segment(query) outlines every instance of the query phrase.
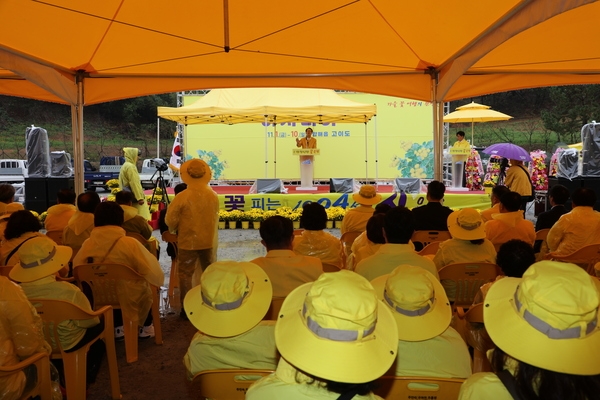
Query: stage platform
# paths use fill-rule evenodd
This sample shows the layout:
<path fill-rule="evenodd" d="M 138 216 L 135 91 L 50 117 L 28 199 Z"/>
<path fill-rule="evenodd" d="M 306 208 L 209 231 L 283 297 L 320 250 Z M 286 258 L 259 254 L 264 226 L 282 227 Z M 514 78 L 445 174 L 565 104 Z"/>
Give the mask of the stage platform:
<path fill-rule="evenodd" d="M 349 208 L 358 206 L 352 199 L 351 194 L 329 192 L 329 185 L 321 185 L 315 186 L 315 190 L 308 191 L 304 190 L 298 190 L 299 186 L 291 185 L 284 185 L 288 193 L 276 193 L 254 194 L 249 193 L 251 186 L 247 185 L 211 185 L 211 187 L 218 195 L 221 209 L 228 210 L 236 209 L 247 210 L 254 208 L 260 208 L 264 210 L 273 210 L 279 207 L 286 206 L 294 209 L 300 207 L 306 202 L 318 202 L 327 208 L 337 206 L 344 208 Z M 462 191 L 454 192 L 448 188 L 444 198 L 444 205 L 454 209 L 459 209 L 469 207 L 483 210 L 490 207 L 489 195 L 482 191 Z M 382 196 L 382 201 L 394 206 L 401 205 L 413 208 L 427 203 L 425 193 L 414 194 L 394 193 L 392 185 L 378 185 L 377 189 Z M 174 190 L 168 187 L 168 192 L 171 196 Z M 145 194 L 152 194 L 152 191 L 146 191 Z"/>

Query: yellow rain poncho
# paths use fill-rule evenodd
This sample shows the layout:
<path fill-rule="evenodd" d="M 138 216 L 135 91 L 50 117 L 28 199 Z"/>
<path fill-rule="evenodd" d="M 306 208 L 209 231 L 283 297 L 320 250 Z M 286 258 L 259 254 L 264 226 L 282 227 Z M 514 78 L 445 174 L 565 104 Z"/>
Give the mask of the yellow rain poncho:
<path fill-rule="evenodd" d="M 301 235 L 294 237 L 293 246 L 293 251 L 298 254 L 316 257 L 320 259 L 323 264 L 331 264 L 340 268 L 342 267 L 341 252 L 341 244 L 339 239 L 328 233 L 322 230 L 304 230 Z"/>
<path fill-rule="evenodd" d="M 137 208 L 139 215 L 149 220 L 150 216 L 148 205 L 145 202 L 143 205 L 137 204 L 137 201 L 144 199 L 145 201 L 145 197 L 137 168 L 138 153 L 138 149 L 126 147 L 123 150 L 126 162 L 123 165 L 120 171 L 119 178 L 119 185 L 122 190 L 127 190 L 133 193 L 136 201 L 134 205 Z"/>
<path fill-rule="evenodd" d="M 75 250 L 81 247 L 84 241 L 89 237 L 91 232 L 94 227 L 94 215 L 91 213 L 82 212 L 77 210 L 68 222 L 63 232 L 63 245 L 69 246 Z"/>
<path fill-rule="evenodd" d="M 47 211 L 47 215 L 44 224 L 46 231 L 63 231 L 66 226 L 71 218 L 77 210 L 76 206 L 72 204 L 65 203 L 61 203 L 50 207 Z"/>

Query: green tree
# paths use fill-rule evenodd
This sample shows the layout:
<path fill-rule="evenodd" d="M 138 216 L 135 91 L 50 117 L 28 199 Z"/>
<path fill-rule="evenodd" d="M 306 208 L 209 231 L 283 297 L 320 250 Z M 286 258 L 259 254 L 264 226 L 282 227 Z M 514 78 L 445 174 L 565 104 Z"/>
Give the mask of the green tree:
<path fill-rule="evenodd" d="M 566 141 L 573 143 L 580 141 L 580 133 L 582 126 L 596 119 L 600 119 L 600 85 L 579 85 L 577 86 L 562 86 L 549 88 L 551 102 L 551 106 L 541 110 L 541 118 L 545 128 L 552 131 L 556 132 L 559 141 Z"/>

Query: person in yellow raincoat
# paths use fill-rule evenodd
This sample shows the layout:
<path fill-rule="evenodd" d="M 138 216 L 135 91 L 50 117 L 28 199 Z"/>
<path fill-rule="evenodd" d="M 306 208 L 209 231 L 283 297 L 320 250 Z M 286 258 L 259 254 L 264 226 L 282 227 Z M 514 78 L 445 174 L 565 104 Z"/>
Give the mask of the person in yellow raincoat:
<path fill-rule="evenodd" d="M 24 243 L 36 237 L 46 236 L 39 232 L 41 225 L 37 217 L 27 210 L 21 210 L 12 214 L 8 221 L 5 232 L 6 236 L 6 240 L 0 248 L 0 265 L 9 266 L 13 266 L 19 262 L 18 248 Z"/>
<path fill-rule="evenodd" d="M 100 203 L 100 197 L 94 192 L 86 192 L 79 195 L 77 199 L 77 210 L 69 220 L 63 231 L 63 244 L 72 248 L 75 254 L 79 249 L 85 240 L 89 237 L 91 232 L 94 227 L 94 213 L 95 209 Z"/>
<path fill-rule="evenodd" d="M 51 350 L 50 345 L 45 341 L 42 328 L 42 321 L 20 287 L 10 281 L 5 276 L 0 276 L 0 366 L 9 366 L 17 364 L 35 353 L 42 352 L 50 354 Z M 33 388 L 35 372 L 35 366 L 24 371 L 0 377 L 0 399 L 7 400 L 19 400 L 27 388 Z"/>
<path fill-rule="evenodd" d="M 303 206 L 303 210 L 300 222 L 304 230 L 302 234 L 294 237 L 293 246 L 293 251 L 298 254 L 316 257 L 320 259 L 323 264 L 330 264 L 342 268 L 341 249 L 341 244 L 339 239 L 324 231 L 327 221 L 327 214 L 324 207 L 318 203 L 313 203 L 308 203 Z"/>
<path fill-rule="evenodd" d="M 125 147 L 123 150 L 124 156 L 126 161 L 121 168 L 119 175 L 119 186 L 122 190 L 126 190 L 132 192 L 135 198 L 135 207 L 137 208 L 139 215 L 149 220 L 150 218 L 149 207 L 148 207 L 137 168 L 137 162 L 139 155 L 139 150 L 136 148 Z"/>
<path fill-rule="evenodd" d="M 192 287 L 192 278 L 195 272 L 198 279 L 202 271 L 215 261 L 215 257 L 218 235 L 218 219 L 219 203 L 217 195 L 209 186 L 212 175 L 210 168 L 207 163 L 199 159 L 191 159 L 181 165 L 180 172 L 181 179 L 187 184 L 187 188 L 176 196 L 168 207 L 165 220 L 170 232 L 178 235 L 178 268 L 180 293 L 182 300 Z M 182 309 L 180 314 L 181 318 L 186 318 L 186 311 Z"/>
<path fill-rule="evenodd" d="M 47 231 L 56 231 L 63 232 L 69 221 L 78 209 L 75 205 L 76 195 L 72 189 L 61 189 L 57 194 L 57 204 L 48 208 L 46 217 L 44 221 L 44 226 Z"/>
<path fill-rule="evenodd" d="M 15 189 L 12 185 L 8 184 L 0 184 L 0 241 L 5 241 L 4 232 L 8 219 L 12 213 L 24 209 L 23 205 L 19 203 L 14 202 Z"/>
<path fill-rule="evenodd" d="M 95 227 L 90 236 L 83 244 L 73 261 L 74 268 L 90 262 L 96 263 L 107 262 L 127 265 L 145 278 L 147 282 L 137 282 L 125 281 L 119 282 L 118 292 L 122 312 L 141 325 L 139 334 L 142 338 L 154 336 L 154 329 L 149 312 L 152 305 L 152 294 L 149 285 L 160 286 L 164 284 L 164 274 L 155 256 L 150 253 L 139 241 L 134 238 L 126 236 L 125 231 L 121 226 L 124 219 L 124 213 L 122 208 L 114 202 L 102 202 L 96 209 L 94 216 Z M 123 337 L 121 313 L 116 313 L 114 323 L 116 332 L 115 337 Z"/>

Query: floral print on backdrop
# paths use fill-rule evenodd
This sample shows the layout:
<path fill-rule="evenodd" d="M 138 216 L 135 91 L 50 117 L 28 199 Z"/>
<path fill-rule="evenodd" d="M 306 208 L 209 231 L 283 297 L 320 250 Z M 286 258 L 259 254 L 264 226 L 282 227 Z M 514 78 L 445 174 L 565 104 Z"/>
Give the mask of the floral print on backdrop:
<path fill-rule="evenodd" d="M 433 177 L 433 159 L 432 155 L 433 151 L 433 141 L 430 141 L 419 143 L 400 141 L 400 147 L 404 152 L 404 156 L 396 155 L 392 158 L 392 167 L 397 169 L 399 172 L 399 177 L 428 178 Z"/>
<path fill-rule="evenodd" d="M 529 168 L 532 183 L 536 190 L 548 190 L 548 176 L 546 166 L 546 152 L 541 150 L 537 150 L 530 153 L 532 160 L 530 163 Z"/>
<path fill-rule="evenodd" d="M 466 184 L 467 188 L 471 191 L 479 191 L 483 190 L 482 185 L 482 177 L 483 173 L 484 173 L 480 156 L 477 150 L 472 148 L 465 167 L 466 171 Z"/>

